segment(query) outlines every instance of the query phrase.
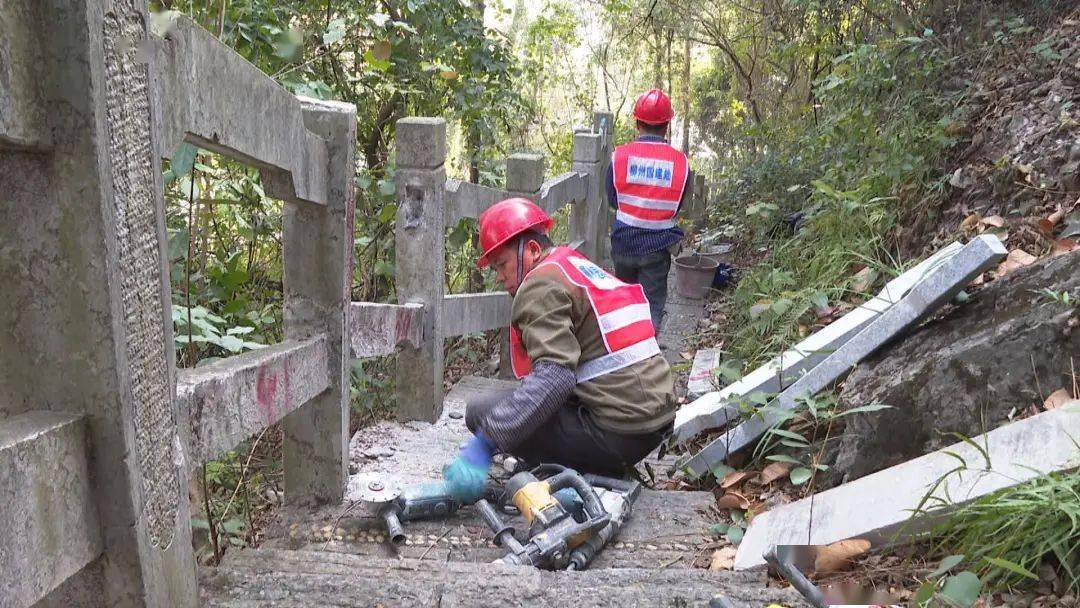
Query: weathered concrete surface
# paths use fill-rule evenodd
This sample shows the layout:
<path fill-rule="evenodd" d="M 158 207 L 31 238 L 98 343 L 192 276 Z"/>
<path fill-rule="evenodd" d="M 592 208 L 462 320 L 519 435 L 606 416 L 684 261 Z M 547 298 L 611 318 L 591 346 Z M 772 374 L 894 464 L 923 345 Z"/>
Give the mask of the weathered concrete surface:
<path fill-rule="evenodd" d="M 447 227 L 455 226 L 461 218 L 478 218 L 482 212 L 499 201 L 510 197 L 509 193 L 503 190 L 472 183 L 464 180 L 447 179 L 445 185 L 445 195 L 446 213 L 445 222 Z"/>
<path fill-rule="evenodd" d="M 954 242 L 891 281 L 874 297 L 767 363 L 757 368 L 736 382 L 718 391 L 709 392 L 681 408 L 677 413 L 674 429 L 676 440 L 683 442 L 708 429 L 721 427 L 739 416 L 738 399 L 756 392 L 770 394 L 779 392 L 781 388 L 797 380 L 801 374 L 821 362 L 837 348 L 848 341 L 870 322 L 901 299 L 916 285 L 961 249 L 960 244 Z"/>
<path fill-rule="evenodd" d="M 876 545 L 892 542 L 895 533 L 902 530 L 905 536 L 925 530 L 926 521 L 908 521 L 928 493 L 933 499 L 922 505 L 928 509 L 940 500 L 953 505 L 963 504 L 1003 488 L 1055 471 L 1070 471 L 1080 466 L 1080 454 L 1074 442 L 1080 437 L 1080 402 L 1002 427 L 972 440 L 989 453 L 989 464 L 974 445 L 963 442 L 793 503 L 766 512 L 753 519 L 740 546 L 735 565 L 738 570 L 764 565 L 762 554 L 772 545 L 808 544 L 823 545 L 849 538 L 867 539 Z M 968 470 L 950 475 L 959 465 L 957 456 L 967 464 Z"/>
<path fill-rule="evenodd" d="M 358 489 L 351 486 L 343 506 L 333 505 L 314 510 L 300 508 L 283 510 L 266 534 L 272 545 L 296 549 L 305 548 L 379 556 L 419 557 L 431 545 L 430 553 L 452 550 L 455 560 L 486 562 L 502 556 L 505 552 L 490 545 L 491 534 L 474 509 L 467 508 L 447 519 L 424 522 L 409 522 L 406 527 L 411 539 L 410 544 L 396 551 L 381 539 L 384 524 L 362 505 L 349 502 Z M 517 383 L 477 377 L 465 377 L 449 392 L 440 418 L 436 423 L 410 422 L 403 424 L 385 421 L 359 431 L 353 438 L 351 456 L 355 473 L 381 472 L 390 475 L 406 484 L 442 479 L 441 468 L 455 456 L 459 448 L 470 436 L 463 419 L 465 406 L 473 397 L 491 391 L 513 387 Z M 597 561 L 596 567 L 660 567 L 664 565 L 688 567 L 693 558 L 708 542 L 708 509 L 715 499 L 709 492 L 662 492 L 644 491 L 635 508 L 633 516 L 619 535 L 618 542 L 607 549 Z"/>
<path fill-rule="evenodd" d="M 101 604 L 103 584 L 103 556 L 99 556 L 80 571 L 68 578 L 45 597 L 36 603 L 33 608 L 57 608 L 88 607 L 97 606 Z"/>
<path fill-rule="evenodd" d="M 406 523 L 407 540 L 405 546 L 395 547 L 386 541 L 384 523 L 360 505 L 350 505 L 313 512 L 294 510 L 283 514 L 278 522 L 267 531 L 268 546 L 293 549 L 329 551 L 380 557 L 418 558 L 428 556 L 459 561 L 486 563 L 504 556 L 507 552 L 493 544 L 490 530 L 473 508 L 468 506 L 449 518 Z M 704 514 L 715 500 L 710 492 L 660 492 L 644 490 L 634 508 L 633 515 L 614 541 L 598 557 L 591 568 L 634 567 L 641 568 L 690 567 L 694 557 L 704 555 L 710 540 L 707 530 L 710 523 Z M 507 520 L 519 530 L 527 528 L 523 518 L 506 516 Z"/>
<path fill-rule="evenodd" d="M 604 268 L 612 268 L 610 241 L 609 237 L 615 213 L 607 203 L 603 179 L 599 179 L 597 185 L 599 196 L 598 203 L 595 207 L 597 220 L 597 232 L 600 237 L 597 242 L 596 257 L 591 259 Z M 612 159 L 614 144 L 614 116 L 608 112 L 594 112 L 593 118 L 592 131 L 600 136 L 600 144 L 603 151 L 600 156 L 597 176 L 602 176 L 606 175 L 606 170 Z"/>
<path fill-rule="evenodd" d="M 399 304 L 415 303 L 423 305 L 426 313 L 423 317 L 423 343 L 417 347 L 403 346 L 398 354 L 396 393 L 398 415 L 404 420 L 436 421 L 442 408 L 444 356 L 442 337 L 443 301 L 445 277 L 445 121 L 437 118 L 408 118 L 397 121 L 396 140 L 398 167 L 396 175 L 397 214 L 395 227 L 396 267 L 395 283 Z"/>
<path fill-rule="evenodd" d="M 471 436 L 464 423 L 465 405 L 473 396 L 493 389 L 497 390 L 517 386 L 515 382 L 468 376 L 458 382 L 446 396 L 439 418 L 433 423 L 418 421 L 404 422 L 382 421 L 358 431 L 352 438 L 350 450 L 354 473 L 372 471 L 392 473 L 405 482 L 418 482 L 441 478 L 441 467 L 455 455 L 459 446 Z"/>
<path fill-rule="evenodd" d="M 1044 288 L 1080 296 L 1080 251 L 1013 272 L 987 286 L 968 302 L 943 319 L 927 325 L 897 345 L 864 362 L 848 377 L 841 397 L 844 404 L 851 407 L 873 403 L 887 403 L 895 408 L 849 418 L 831 474 L 834 482 L 849 481 L 885 467 L 902 462 L 944 446 L 950 440 L 949 431 L 973 436 L 1006 423 L 1012 414 L 1033 405 L 1040 406 L 1049 394 L 1061 388 L 1073 389 L 1073 370 L 1080 366 L 1080 312 L 1040 293 Z"/>
<path fill-rule="evenodd" d="M 514 196 L 523 196 L 537 202 L 537 196 L 542 188 L 545 168 L 544 156 L 538 154 L 526 153 L 516 153 L 507 157 L 506 163 L 507 167 L 505 182 L 506 190 Z"/>
<path fill-rule="evenodd" d="M 510 321 L 512 299 L 507 292 L 468 294 L 446 296 L 443 301 L 443 336 L 448 337 L 507 327 Z"/>
<path fill-rule="evenodd" d="M 717 349 L 699 349 L 695 354 L 687 384 L 687 398 L 695 399 L 715 389 L 713 381 L 713 371 L 719 366 L 721 351 Z"/>
<path fill-rule="evenodd" d="M 179 370 L 177 377 L 177 398 L 183 417 L 188 423 L 182 436 L 187 448 L 189 470 L 193 470 L 204 462 L 215 458 L 306 404 L 329 387 L 328 348 L 326 336 L 321 336 L 299 341 L 291 340 L 266 348 L 223 359 L 201 367 Z"/>
<path fill-rule="evenodd" d="M 97 557 L 103 548 L 97 509 L 90 487 L 84 417 L 78 415 L 44 411 L 31 411 L 0 421 L 0 497 L 0 516 L 5 524 L 0 527 L 0 604 L 7 608 L 22 608 L 32 605 Z"/>
<path fill-rule="evenodd" d="M 723 594 L 739 608 L 759 608 L 774 602 L 793 607 L 806 606 L 793 590 L 766 589 L 764 578 L 756 574 L 677 569 L 659 570 L 637 569 L 588 570 L 583 572 L 551 572 L 494 564 L 470 564 L 437 560 L 392 560 L 310 551 L 252 550 L 231 553 L 222 567 L 205 570 L 201 578 L 203 604 L 206 608 L 343 606 L 430 606 L 579 607 L 623 606 L 704 607 L 715 594 Z"/>
<path fill-rule="evenodd" d="M 380 356 L 394 354 L 397 345 L 407 341 L 414 347 L 419 347 L 423 342 L 424 316 L 424 306 L 419 304 L 410 304 L 398 305 L 363 302 L 352 302 L 350 307 L 348 333 L 353 358 Z"/>
<path fill-rule="evenodd" d="M 165 153 L 171 156 L 181 142 L 187 140 L 203 148 L 224 154 L 262 169 L 263 184 L 269 195 L 288 201 L 302 201 L 325 204 L 328 194 L 328 151 L 324 139 L 306 129 L 299 101 L 257 68 L 184 16 L 177 16 L 168 23 L 163 38 L 154 38 L 159 72 L 157 93 L 162 109 L 162 140 Z"/>
<path fill-rule="evenodd" d="M 348 473 L 348 441 L 350 410 L 348 378 L 349 338 L 346 328 L 349 321 L 354 251 L 354 203 L 356 107 L 345 103 L 302 99 L 303 123 L 308 130 L 325 141 L 326 204 L 321 206 L 287 202 L 283 211 L 283 263 L 284 321 L 286 338 L 300 340 L 326 335 L 329 388 L 314 397 L 303 409 L 283 419 L 283 459 L 285 499 L 290 502 L 338 503 L 342 498 Z M 316 162 L 319 157 L 313 156 L 307 162 Z"/>
<path fill-rule="evenodd" d="M 574 206 L 570 213 L 570 240 L 574 248 L 590 259 L 600 263 L 599 244 L 608 237 L 600 230 L 600 215 L 602 207 L 607 205 L 603 192 L 603 180 L 602 165 L 604 152 L 600 133 L 580 132 L 574 134 L 572 170 L 587 175 L 585 199 Z"/>
<path fill-rule="evenodd" d="M 567 204 L 575 204 L 584 202 L 587 194 L 588 174 L 572 171 L 555 177 L 543 183 L 537 195 L 539 206 L 549 213 L 553 213 Z"/>
<path fill-rule="evenodd" d="M 89 464 L 104 549 L 102 585 L 93 598 L 102 605 L 195 606 L 196 594 L 189 511 L 174 396 L 172 337 L 166 265 L 157 99 L 152 93 L 156 59 L 145 44 L 149 24 L 144 4 L 127 0 L 47 1 L 32 3 L 48 21 L 33 34 L 40 53 L 36 64 L 45 101 L 43 112 L 53 141 L 47 152 L 0 152 L 0 275 L 6 278 L 0 302 L 0 418 L 43 407 L 85 414 Z"/>
<path fill-rule="evenodd" d="M 705 299 L 688 299 L 677 292 L 674 267 L 673 266 L 668 276 L 668 298 L 657 338 L 665 358 L 671 364 L 683 362 L 682 354 L 685 338 L 695 332 L 698 322 L 705 316 Z"/>
<path fill-rule="evenodd" d="M 30 148 L 45 148 L 52 142 L 45 114 L 47 109 L 44 93 L 43 55 L 41 47 L 41 25 L 40 4 L 36 2 L 14 1 L 0 4 L 0 64 L 0 146 L 5 145 Z"/>
<path fill-rule="evenodd" d="M 728 455 L 749 447 L 772 426 L 782 421 L 784 413 L 796 409 L 798 400 L 807 395 L 816 394 L 848 372 L 857 363 L 908 328 L 913 326 L 951 299 L 977 276 L 997 263 L 1008 252 L 995 235 L 982 235 L 974 239 L 916 286 L 905 296 L 819 364 L 782 392 L 760 413 L 752 417 L 712 442 L 687 461 L 686 468 L 693 475 L 700 476 L 709 472 L 712 466 L 724 460 Z"/>

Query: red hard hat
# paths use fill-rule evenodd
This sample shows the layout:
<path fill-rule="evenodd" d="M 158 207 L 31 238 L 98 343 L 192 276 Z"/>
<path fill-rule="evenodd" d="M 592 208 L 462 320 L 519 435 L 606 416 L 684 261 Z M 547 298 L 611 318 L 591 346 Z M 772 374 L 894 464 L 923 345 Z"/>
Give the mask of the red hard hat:
<path fill-rule="evenodd" d="M 486 267 L 489 262 L 489 255 L 516 236 L 530 229 L 545 233 L 551 228 L 553 221 L 542 209 L 532 202 L 523 198 L 511 198 L 499 202 L 482 212 L 479 217 L 479 236 L 482 253 L 476 264 L 480 268 Z"/>
<path fill-rule="evenodd" d="M 637 120 L 650 125 L 656 125 L 670 122 L 674 116 L 674 111 L 669 97 L 662 90 L 654 88 L 644 93 L 637 98 L 633 110 L 633 115 Z"/>

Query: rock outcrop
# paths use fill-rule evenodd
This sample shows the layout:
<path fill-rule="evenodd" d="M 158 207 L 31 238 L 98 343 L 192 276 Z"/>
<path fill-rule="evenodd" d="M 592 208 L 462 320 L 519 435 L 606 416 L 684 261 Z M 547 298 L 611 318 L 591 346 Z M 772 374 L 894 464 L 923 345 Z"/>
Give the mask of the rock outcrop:
<path fill-rule="evenodd" d="M 950 432 L 972 437 L 1007 423 L 1010 419 L 1042 407 L 1047 396 L 1061 388 L 1073 391 L 1075 370 L 1080 367 L 1080 253 L 1074 252 L 1019 270 L 996 281 L 942 319 L 929 324 L 860 365 L 848 378 L 841 396 L 846 407 L 880 403 L 891 405 L 893 409 L 851 416 L 836 453 L 832 474 L 832 483 L 843 483 L 957 442 Z M 1069 304 L 1047 292 L 1071 293 Z"/>

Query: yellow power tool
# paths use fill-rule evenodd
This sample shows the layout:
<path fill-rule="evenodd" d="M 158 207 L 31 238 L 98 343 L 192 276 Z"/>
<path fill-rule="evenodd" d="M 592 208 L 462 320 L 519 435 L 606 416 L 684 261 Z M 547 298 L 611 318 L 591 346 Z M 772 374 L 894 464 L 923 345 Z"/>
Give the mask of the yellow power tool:
<path fill-rule="evenodd" d="M 611 517 L 593 487 L 577 471 L 567 469 L 542 481 L 530 472 L 517 473 L 506 482 L 505 493 L 529 525 L 527 542 L 523 544 L 514 537 L 515 530 L 504 522 L 490 503 L 485 500 L 477 501 L 477 508 L 495 535 L 496 544 L 508 548 L 509 552 L 501 561 L 509 564 L 524 565 L 553 570 L 564 569 L 570 565 L 572 552 L 594 537 L 611 522 Z M 583 513 L 580 521 L 555 498 L 554 493 L 567 488 L 573 489 L 583 501 Z"/>

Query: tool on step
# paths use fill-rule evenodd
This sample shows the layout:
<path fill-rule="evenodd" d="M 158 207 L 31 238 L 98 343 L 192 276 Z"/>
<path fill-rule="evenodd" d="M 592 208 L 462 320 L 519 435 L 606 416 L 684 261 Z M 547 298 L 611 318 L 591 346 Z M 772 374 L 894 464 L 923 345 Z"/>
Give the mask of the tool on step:
<path fill-rule="evenodd" d="M 566 469 L 542 481 L 530 472 L 521 472 L 510 478 L 506 485 L 505 494 L 524 518 L 529 526 L 528 539 L 524 544 L 516 539 L 514 528 L 505 523 L 488 500 L 482 499 L 476 503 L 477 509 L 494 534 L 496 544 L 508 548 L 509 552 L 501 561 L 508 564 L 531 566 L 553 570 L 566 568 L 571 562 L 573 551 L 581 547 L 611 523 L 612 518 L 605 508 L 595 489 L 576 471 Z M 566 488 L 572 488 L 583 500 L 583 521 L 579 522 L 552 494 Z"/>
<path fill-rule="evenodd" d="M 584 478 L 589 485 L 597 489 L 602 504 L 611 517 L 610 522 L 582 544 L 572 550 L 567 570 L 584 570 L 607 544 L 614 538 L 631 515 L 633 506 L 641 491 L 641 485 L 638 481 L 617 479 L 587 473 Z"/>
<path fill-rule="evenodd" d="M 774 568 L 815 608 L 826 608 L 824 596 L 820 589 L 814 585 L 794 563 L 796 556 L 794 551 L 809 546 L 793 545 L 782 545 L 771 547 L 762 557 Z"/>
<path fill-rule="evenodd" d="M 363 473 L 353 477 L 351 484 L 359 490 L 353 495 L 369 505 L 385 523 L 389 538 L 393 544 L 400 545 L 407 539 L 403 522 L 444 517 L 451 515 L 462 507 L 463 503 L 453 498 L 443 482 L 425 482 L 402 486 L 390 477 L 377 473 Z M 503 493 L 497 487 L 489 486 L 483 495 L 497 501 Z"/>

